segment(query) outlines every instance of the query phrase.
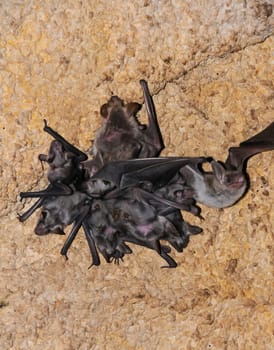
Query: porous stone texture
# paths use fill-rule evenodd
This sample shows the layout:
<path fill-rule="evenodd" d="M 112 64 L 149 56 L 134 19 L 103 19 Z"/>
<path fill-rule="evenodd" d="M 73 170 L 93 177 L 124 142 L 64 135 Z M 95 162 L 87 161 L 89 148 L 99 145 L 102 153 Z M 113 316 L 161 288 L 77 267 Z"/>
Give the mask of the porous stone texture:
<path fill-rule="evenodd" d="M 113 93 L 128 101 L 142 102 L 142 92 L 138 81 L 143 78 L 149 81 L 166 146 L 163 155 L 211 156 L 225 161 L 228 148 L 255 134 L 274 119 L 273 65 L 274 37 L 273 1 L 246 0 L 175 1 L 147 0 L 139 1 L 1 0 L 0 8 L 1 179 L 1 220 L 0 349 L 66 349 L 123 349 L 187 349 L 242 349 L 273 350 L 273 313 L 274 151 L 258 155 L 249 161 L 250 191 L 236 206 L 222 210 L 203 207 L 204 222 L 184 213 L 187 220 L 204 228 L 203 234 L 193 237 L 183 253 L 171 252 L 179 264 L 176 269 L 160 269 L 163 262 L 155 252 L 133 245 L 134 254 L 127 256 L 119 266 L 102 262 L 101 266 L 88 269 L 90 257 L 84 235 L 80 233 L 69 251 L 69 260 L 65 261 L 59 254 L 65 237 L 54 235 L 38 237 L 33 232 L 38 212 L 22 225 L 15 217 L 31 205 L 31 201 L 20 203 L 18 192 L 45 188 L 46 172 L 41 167 L 36 155 L 47 152 L 51 137 L 42 131 L 44 117 L 55 130 L 86 152 L 100 122 L 99 108 Z"/>

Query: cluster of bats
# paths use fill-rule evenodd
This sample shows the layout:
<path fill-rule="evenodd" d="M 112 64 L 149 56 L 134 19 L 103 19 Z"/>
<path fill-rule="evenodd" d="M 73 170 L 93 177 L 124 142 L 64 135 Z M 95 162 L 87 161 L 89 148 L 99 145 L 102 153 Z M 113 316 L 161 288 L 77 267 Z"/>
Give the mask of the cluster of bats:
<path fill-rule="evenodd" d="M 190 224 L 183 219 L 182 210 L 201 217 L 199 203 L 212 207 L 221 208 L 231 206 L 243 197 L 248 187 L 248 176 L 246 172 L 246 163 L 249 158 L 258 153 L 274 149 L 274 122 L 256 135 L 243 142 L 238 146 L 229 149 L 227 158 L 224 163 L 207 157 L 159 157 L 164 145 L 155 110 L 154 104 L 145 80 L 141 80 L 148 120 L 148 125 L 140 124 L 137 115 L 142 106 L 137 103 L 124 103 L 118 96 L 112 96 L 108 102 L 101 107 L 102 125 L 96 134 L 91 151 L 92 159 L 70 143 L 45 123 L 44 130 L 53 137 L 48 154 L 39 154 L 39 161 L 48 163 L 48 187 L 40 192 L 20 192 L 20 198 L 37 198 L 36 202 L 18 218 L 22 223 L 41 207 L 41 213 L 34 232 L 38 235 L 45 235 L 50 233 L 64 234 L 65 227 L 72 224 L 72 228 L 60 253 L 67 258 L 67 253 L 81 226 L 88 242 L 92 260 L 91 266 L 100 264 L 100 252 L 107 262 L 119 263 L 126 254 L 131 254 L 132 250 L 128 243 L 132 243 L 155 250 L 166 262 L 168 267 L 176 267 L 177 263 L 169 254 L 172 246 L 180 253 L 187 246 L 190 236 L 202 232 L 202 228 Z M 209 163 L 213 171 L 202 170 L 204 163 Z"/>

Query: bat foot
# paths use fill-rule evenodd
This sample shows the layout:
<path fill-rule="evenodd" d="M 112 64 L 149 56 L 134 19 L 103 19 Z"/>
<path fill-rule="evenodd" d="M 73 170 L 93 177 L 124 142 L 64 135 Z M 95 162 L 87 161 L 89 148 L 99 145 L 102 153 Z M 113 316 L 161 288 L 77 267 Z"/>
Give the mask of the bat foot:
<path fill-rule="evenodd" d="M 119 256 L 121 257 L 113 257 L 110 259 L 110 263 L 114 262 L 115 265 L 120 265 L 120 261 L 123 262 L 124 262 L 123 257 Z"/>

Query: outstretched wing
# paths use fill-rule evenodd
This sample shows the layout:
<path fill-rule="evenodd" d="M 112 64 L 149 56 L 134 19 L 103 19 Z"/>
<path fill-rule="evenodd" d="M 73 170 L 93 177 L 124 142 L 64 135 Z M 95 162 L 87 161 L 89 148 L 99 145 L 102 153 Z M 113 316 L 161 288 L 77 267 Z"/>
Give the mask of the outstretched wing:
<path fill-rule="evenodd" d="M 274 149 L 274 122 L 273 122 L 263 130 L 257 134 L 250 138 L 242 142 L 239 147 L 230 147 L 228 157 L 226 160 L 225 164 L 228 169 L 237 169 L 241 170 L 248 159 L 253 156 L 260 153 Z"/>

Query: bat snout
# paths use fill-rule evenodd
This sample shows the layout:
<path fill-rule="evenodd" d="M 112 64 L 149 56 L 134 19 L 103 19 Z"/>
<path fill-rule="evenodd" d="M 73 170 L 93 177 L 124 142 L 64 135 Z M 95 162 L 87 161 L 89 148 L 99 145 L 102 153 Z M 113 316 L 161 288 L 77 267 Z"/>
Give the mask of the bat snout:
<path fill-rule="evenodd" d="M 228 187 L 229 187 L 236 190 L 246 186 L 246 179 L 244 175 L 242 174 L 237 174 L 239 175 L 232 176 L 232 178 L 227 181 L 227 183 Z"/>

